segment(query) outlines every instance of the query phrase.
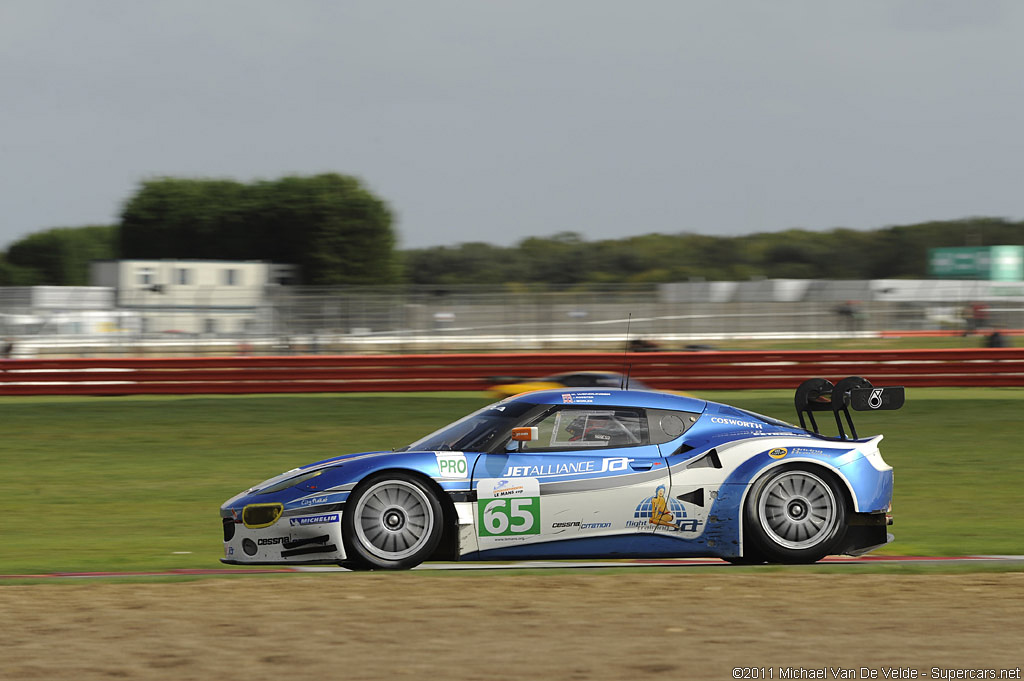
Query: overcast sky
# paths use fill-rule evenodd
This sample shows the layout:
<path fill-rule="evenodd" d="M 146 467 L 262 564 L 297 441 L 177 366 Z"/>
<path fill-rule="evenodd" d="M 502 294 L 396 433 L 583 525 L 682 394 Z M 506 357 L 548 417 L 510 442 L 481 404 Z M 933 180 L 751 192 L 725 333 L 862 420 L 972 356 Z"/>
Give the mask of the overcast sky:
<path fill-rule="evenodd" d="M 736 234 L 792 228 L 864 228 L 979 215 L 1024 219 L 1024 3 L 994 0 L 721 1 L 711 0 L 366 0 L 0 0 L 0 246 L 43 228 L 116 223 L 122 205 L 143 179 L 162 176 L 266 179 L 331 171 L 358 176 L 395 211 L 401 248 L 483 241 L 508 246 L 523 238 L 571 230 L 597 240 L 652 232 Z"/>

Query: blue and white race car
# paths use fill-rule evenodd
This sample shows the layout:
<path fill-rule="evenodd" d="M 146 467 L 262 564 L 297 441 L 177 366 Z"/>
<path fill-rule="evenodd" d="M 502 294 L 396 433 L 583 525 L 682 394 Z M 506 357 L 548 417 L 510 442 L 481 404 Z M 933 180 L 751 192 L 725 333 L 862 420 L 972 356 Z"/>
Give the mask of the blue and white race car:
<path fill-rule="evenodd" d="M 339 564 L 356 569 L 406 569 L 428 560 L 486 560 L 599 557 L 718 557 L 735 563 L 810 563 L 830 554 L 862 554 L 887 543 L 894 474 L 879 452 L 880 436 L 858 439 L 848 410 L 897 409 L 904 401 L 903 388 L 875 388 L 864 379 L 852 378 L 835 383 L 814 378 L 797 389 L 796 402 L 802 427 L 808 415 L 811 430 L 726 405 L 683 396 L 640 390 L 546 390 L 512 397 L 479 410 L 399 450 L 339 456 L 288 471 L 229 499 L 221 509 L 226 564 Z M 813 412 L 832 411 L 840 436 L 820 436 Z"/>

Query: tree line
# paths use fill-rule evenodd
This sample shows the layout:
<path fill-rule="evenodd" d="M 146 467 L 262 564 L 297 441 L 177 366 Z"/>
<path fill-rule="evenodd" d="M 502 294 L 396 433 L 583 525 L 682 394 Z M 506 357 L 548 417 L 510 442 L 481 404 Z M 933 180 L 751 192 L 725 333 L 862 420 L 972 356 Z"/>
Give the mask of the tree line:
<path fill-rule="evenodd" d="M 298 265 L 303 285 L 404 284 L 437 286 L 517 283 L 555 285 L 749 279 L 753 277 L 855 279 L 928 277 L 928 248 L 952 246 L 1024 245 L 1024 223 L 985 217 L 886 227 L 874 230 L 833 229 L 825 232 L 796 229 L 731 237 L 690 234 L 656 234 L 592 241 L 575 232 L 528 238 L 508 248 L 479 242 L 397 251 L 392 214 L 385 201 L 372 193 L 356 178 L 333 173 L 246 184 L 228 180 L 166 178 L 145 181 L 124 206 L 117 225 L 58 228 L 32 234 L 12 244 L 0 257 L 0 285 L 88 285 L 88 262 L 99 259 L 179 259 L 264 260 Z"/>
<path fill-rule="evenodd" d="M 396 282 L 400 272 L 391 212 L 385 202 L 366 189 L 357 178 L 330 173 L 307 177 L 291 177 L 248 184 L 233 181 L 169 178 L 146 181 L 124 205 L 118 225 L 52 229 L 29 236 L 11 245 L 0 261 L 0 285 L 88 285 L 88 262 L 97 259 L 171 259 L 260 260 L 299 265 L 304 284 L 333 285 Z"/>
<path fill-rule="evenodd" d="M 970 218 L 867 230 L 835 229 L 828 231 L 790 230 L 729 237 L 688 234 L 649 234 L 621 239 L 589 241 L 577 233 L 567 232 L 545 238 L 529 238 L 510 248 L 477 243 L 409 250 L 402 252 L 405 280 L 412 284 L 443 285 L 518 282 L 549 284 L 670 282 L 692 280 L 746 280 L 754 277 L 837 279 L 928 278 L 928 249 L 949 246 L 1024 245 L 1024 223 L 994 218 Z"/>

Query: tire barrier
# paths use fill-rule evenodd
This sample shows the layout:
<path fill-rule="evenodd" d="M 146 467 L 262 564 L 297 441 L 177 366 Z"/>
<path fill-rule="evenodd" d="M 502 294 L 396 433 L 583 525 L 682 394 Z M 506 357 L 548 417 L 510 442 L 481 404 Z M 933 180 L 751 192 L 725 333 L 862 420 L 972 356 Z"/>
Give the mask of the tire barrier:
<path fill-rule="evenodd" d="M 848 376 L 869 376 L 877 385 L 896 384 L 911 387 L 999 387 L 1024 386 L 1024 349 L 1006 348 L 960 349 L 833 351 L 724 351 L 617 353 L 553 353 L 259 356 L 207 358 L 99 358 L 0 360 L 0 395 L 89 395 L 469 391 L 486 390 L 500 375 L 505 383 L 512 376 L 531 378 L 576 371 L 629 371 L 630 376 L 660 390 L 792 389 L 808 377 L 819 376 L 835 380 Z"/>

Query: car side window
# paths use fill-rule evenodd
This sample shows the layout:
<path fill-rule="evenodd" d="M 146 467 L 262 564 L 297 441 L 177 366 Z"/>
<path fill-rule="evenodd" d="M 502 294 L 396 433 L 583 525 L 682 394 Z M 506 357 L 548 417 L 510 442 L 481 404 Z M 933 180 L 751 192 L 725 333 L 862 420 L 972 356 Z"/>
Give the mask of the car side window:
<path fill-rule="evenodd" d="M 613 408 L 592 408 L 566 407 L 548 413 L 532 424 L 538 428 L 539 438 L 535 441 L 522 443 L 520 451 L 525 452 L 580 450 L 589 449 L 646 445 L 650 443 L 647 419 L 643 409 Z"/>
<path fill-rule="evenodd" d="M 655 409 L 647 409 L 651 444 L 662 444 L 672 441 L 681 435 L 695 423 L 699 417 L 700 413 Z"/>

